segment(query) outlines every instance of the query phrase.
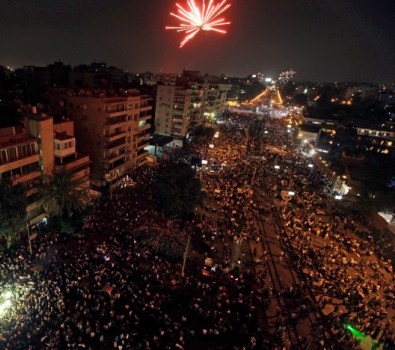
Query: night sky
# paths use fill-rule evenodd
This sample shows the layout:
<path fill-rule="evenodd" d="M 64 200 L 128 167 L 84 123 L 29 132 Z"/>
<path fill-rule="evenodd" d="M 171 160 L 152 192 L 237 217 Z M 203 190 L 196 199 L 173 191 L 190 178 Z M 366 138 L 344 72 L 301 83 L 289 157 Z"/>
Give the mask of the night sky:
<path fill-rule="evenodd" d="M 163 29 L 168 25 L 174 25 L 178 22 L 168 13 L 175 10 L 175 1 L 161 0 L 0 0 L 0 64 L 18 67 L 29 64 L 43 66 L 60 60 L 73 66 L 81 63 L 102 62 L 133 72 L 151 71 L 180 73 L 184 69 L 199 70 L 203 73 L 243 76 L 260 72 L 275 78 L 281 72 L 292 68 L 297 72 L 295 80 L 326 81 L 395 82 L 395 0 L 227 0 L 232 5 L 225 15 L 231 22 L 226 35 L 209 32 L 200 33 L 182 48 L 178 47 L 182 37 L 180 33 Z M 178 0 L 181 5 L 186 0 Z"/>

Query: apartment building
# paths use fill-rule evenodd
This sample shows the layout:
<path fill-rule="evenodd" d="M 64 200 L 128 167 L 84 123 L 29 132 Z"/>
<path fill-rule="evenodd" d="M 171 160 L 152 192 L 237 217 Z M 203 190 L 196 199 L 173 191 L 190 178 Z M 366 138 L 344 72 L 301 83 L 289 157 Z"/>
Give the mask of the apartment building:
<path fill-rule="evenodd" d="M 218 86 L 212 86 L 208 83 L 196 83 L 192 82 L 187 84 L 163 85 L 157 85 L 155 107 L 155 133 L 162 135 L 171 136 L 177 138 L 183 138 L 196 127 L 212 121 L 223 113 L 226 107 L 226 91 L 220 90 Z"/>
<path fill-rule="evenodd" d="M 76 139 L 74 133 L 74 122 L 70 120 L 62 120 L 62 121 L 55 123 L 53 128 L 54 132 L 54 173 L 58 173 L 67 172 L 72 174 L 72 180 L 76 181 L 79 190 L 82 190 L 89 194 L 90 182 L 90 162 L 89 155 L 85 154 L 81 154 L 77 152 L 76 143 Z"/>
<path fill-rule="evenodd" d="M 54 125 L 52 117 L 45 114 L 37 114 L 34 106 L 32 111 L 25 114 L 22 125 L 0 128 L 0 179 L 10 179 L 12 185 L 22 184 L 26 190 L 27 204 L 26 210 L 28 223 L 33 226 L 47 215 L 43 210 L 39 194 L 40 186 L 52 176 L 55 172 L 63 170 L 73 172 L 73 177 L 84 178 L 83 187 L 89 190 L 89 157 L 77 154 L 75 146 L 75 139 L 73 135 L 72 126 L 69 122 L 67 126 Z"/>
<path fill-rule="evenodd" d="M 25 126 L 13 126 L 0 129 L 0 179 L 9 179 L 12 185 L 22 184 L 26 188 L 27 204 L 26 208 L 28 220 L 34 220 L 42 214 L 39 209 L 38 200 L 38 191 L 42 181 L 43 169 L 41 147 L 39 139 L 29 134 L 25 122 Z"/>
<path fill-rule="evenodd" d="M 152 97 L 145 95 L 141 95 L 137 90 L 117 91 L 96 90 L 92 89 L 76 90 L 67 89 L 62 91 L 57 91 L 52 97 L 57 96 L 57 100 L 63 106 L 63 110 L 69 119 L 73 120 L 75 124 L 75 135 L 78 142 L 78 149 L 83 153 L 89 154 L 91 163 L 91 185 L 99 190 L 116 186 L 130 170 L 145 164 L 148 153 L 144 148 L 149 145 L 150 130 L 151 126 L 148 122 L 152 116 Z"/>
<path fill-rule="evenodd" d="M 361 98 L 359 99 L 373 98 L 377 95 L 378 91 L 378 87 L 374 85 L 368 84 L 359 84 L 361 85 L 352 86 L 348 88 L 345 94 L 345 99 L 348 100 L 357 97 Z"/>
<path fill-rule="evenodd" d="M 391 123 L 385 123 L 381 124 L 377 123 L 360 122 L 355 126 L 358 137 L 358 141 L 360 144 L 360 148 L 365 152 L 372 152 L 380 154 L 387 154 L 392 156 L 395 155 L 395 126 Z"/>

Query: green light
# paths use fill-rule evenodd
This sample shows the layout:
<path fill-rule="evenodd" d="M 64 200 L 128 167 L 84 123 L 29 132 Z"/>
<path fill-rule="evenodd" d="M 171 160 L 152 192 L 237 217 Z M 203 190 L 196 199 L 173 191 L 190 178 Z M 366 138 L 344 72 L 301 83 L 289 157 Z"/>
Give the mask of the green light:
<path fill-rule="evenodd" d="M 344 324 L 344 328 L 348 330 L 358 342 L 361 349 L 365 350 L 378 349 L 379 349 L 382 344 L 376 340 L 369 336 L 356 329 L 352 326 L 349 324 Z"/>

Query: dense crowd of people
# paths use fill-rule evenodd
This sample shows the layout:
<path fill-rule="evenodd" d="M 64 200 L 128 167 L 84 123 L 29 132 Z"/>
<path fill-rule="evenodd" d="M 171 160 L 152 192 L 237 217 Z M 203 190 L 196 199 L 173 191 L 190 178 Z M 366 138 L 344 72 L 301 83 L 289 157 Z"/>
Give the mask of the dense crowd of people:
<path fill-rule="evenodd" d="M 272 301 L 272 285 L 264 274 L 257 276 L 251 264 L 240 265 L 240 248 L 243 241 L 259 241 L 261 233 L 256 222 L 259 213 L 280 224 L 279 243 L 284 251 L 284 260 L 303 277 L 303 284 L 277 292 L 290 294 L 323 310 L 328 303 L 336 304 L 333 311 L 322 317 L 336 336 L 339 346 L 354 347 L 356 343 L 342 325 L 348 322 L 371 337 L 394 345 L 394 328 L 389 311 L 394 308 L 394 276 L 381 246 L 391 247 L 391 241 L 359 218 L 344 214 L 326 206 L 326 216 L 316 216 L 317 207 L 325 207 L 328 182 L 320 173 L 307 167 L 308 160 L 296 151 L 293 138 L 281 123 L 266 121 L 271 138 L 255 138 L 248 134 L 249 117 L 233 117 L 220 127 L 220 138 L 213 140 L 214 149 L 200 144 L 198 154 L 212 161 L 198 173 L 209 198 L 188 231 L 200 237 L 207 236 L 218 248 L 216 262 L 209 277 L 202 275 L 200 263 L 207 254 L 196 265 L 190 264 L 188 273 L 183 274 L 180 260 L 170 261 L 137 240 L 139 231 L 157 227 L 186 236 L 185 229 L 175 220 L 170 220 L 153 205 L 158 167 L 143 167 L 130 174 L 136 186 L 117 189 L 110 197 L 96 199 L 93 213 L 86 218 L 83 235 L 72 240 L 44 226 L 40 227 L 37 237 L 32 243 L 33 255 L 24 244 L 3 252 L 0 261 L 0 302 L 1 306 L 0 349 L 7 349 L 223 349 L 288 349 L 282 322 L 282 312 L 278 313 L 278 329 L 266 330 L 260 315 Z M 260 203 L 254 196 L 255 189 L 269 193 L 275 199 L 270 203 Z M 292 188 L 298 193 L 291 199 L 281 199 L 281 191 Z M 253 152 L 264 154 L 264 158 L 246 157 Z M 322 244 L 320 250 L 313 242 Z M 261 256 L 263 264 L 268 257 Z M 256 252 L 251 252 L 254 261 Z"/>

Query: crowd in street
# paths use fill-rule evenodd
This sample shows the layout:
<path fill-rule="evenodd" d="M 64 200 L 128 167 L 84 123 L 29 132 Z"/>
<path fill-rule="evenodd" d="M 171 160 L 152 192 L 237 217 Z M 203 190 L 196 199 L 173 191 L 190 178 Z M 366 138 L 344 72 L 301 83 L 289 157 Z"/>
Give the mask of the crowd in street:
<path fill-rule="evenodd" d="M 229 349 L 254 348 L 257 324 L 250 292 L 252 275 L 240 273 L 237 279 L 232 279 L 224 274 L 217 274 L 215 280 L 205 278 L 201 274 L 198 266 L 190 273 L 182 275 L 180 262 L 171 262 L 140 245 L 136 238 L 136 233 L 142 224 L 149 227 L 154 223 L 170 229 L 179 230 L 178 224 L 169 221 L 153 207 L 151 201 L 156 169 L 147 167 L 139 170 L 132 174 L 137 183 L 136 187 L 119 190 L 112 194 L 112 199 L 100 199 L 95 204 L 95 211 L 85 222 L 85 236 L 66 243 L 62 236 L 42 226 L 36 240 L 32 241 L 34 254 L 30 255 L 24 246 L 3 253 L 0 266 L 1 284 L 0 295 L 12 293 L 11 305 L 2 315 L 0 334 L 0 348 L 5 349 L 185 349 L 202 348 Z"/>
<path fill-rule="evenodd" d="M 0 260 L 0 296 L 7 294 L 11 304 L 0 316 L 0 348 L 13 350 L 62 349 L 287 349 L 282 327 L 269 333 L 258 318 L 258 310 L 267 308 L 272 299 L 272 286 L 265 274 L 256 276 L 247 260 L 254 256 L 254 252 L 241 264 L 239 251 L 242 241 L 258 241 L 262 237 L 256 222 L 258 213 L 264 213 L 270 219 L 280 223 L 279 243 L 284 251 L 284 260 L 303 277 L 303 283 L 278 293 L 302 294 L 322 311 L 330 304 L 335 306 L 330 313 L 322 315 L 323 321 L 327 323 L 341 346 L 357 346 L 342 324 L 349 323 L 373 338 L 393 344 L 395 339 L 393 319 L 395 280 L 390 266 L 381 247 L 391 245 L 391 241 L 359 218 L 345 215 L 331 207 L 325 207 L 328 182 L 320 173 L 307 167 L 309 160 L 296 150 L 293 139 L 281 123 L 268 122 L 271 138 L 258 142 L 251 137 L 246 144 L 245 118 L 235 118 L 220 128 L 220 138 L 213 141 L 215 148 L 200 147 L 201 155 L 221 166 L 212 172 L 209 165 L 198 173 L 209 196 L 202 213 L 196 216 L 191 231 L 196 235 L 210 235 L 227 257 L 226 261 L 220 260 L 217 268 L 210 277 L 201 275 L 201 265 L 190 266 L 187 274 L 181 273 L 181 261 L 170 261 L 150 250 L 136 238 L 143 225 L 147 229 L 155 225 L 185 235 L 184 228 L 175 220 L 168 220 L 153 204 L 157 167 L 142 167 L 129 175 L 137 185 L 113 191 L 111 198 L 101 197 L 95 202 L 93 213 L 86 219 L 82 236 L 71 241 L 44 226 L 32 243 L 33 255 L 24 244 L 2 253 Z M 253 192 L 258 188 L 276 198 L 270 203 L 258 203 Z M 286 200 L 281 198 L 281 190 L 293 188 L 296 196 Z M 265 158 L 247 157 L 247 148 L 264 153 Z M 316 210 L 321 206 L 326 208 L 326 215 L 317 215 Z M 262 256 L 263 265 L 267 256 Z"/>

